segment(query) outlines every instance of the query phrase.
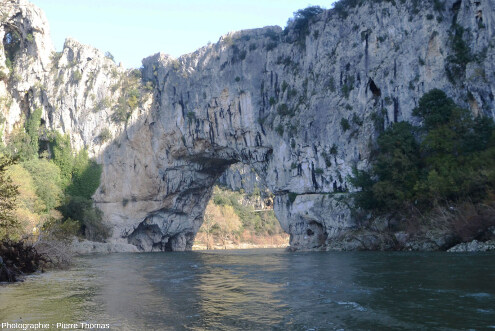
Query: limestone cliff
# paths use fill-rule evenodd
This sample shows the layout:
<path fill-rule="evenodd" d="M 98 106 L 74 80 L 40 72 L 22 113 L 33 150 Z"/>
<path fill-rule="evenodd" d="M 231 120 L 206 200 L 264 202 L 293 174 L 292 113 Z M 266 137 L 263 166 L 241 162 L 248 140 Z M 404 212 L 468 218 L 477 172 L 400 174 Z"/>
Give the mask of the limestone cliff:
<path fill-rule="evenodd" d="M 132 243 L 142 250 L 189 250 L 201 222 L 214 183 L 233 164 L 246 164 L 275 195 L 275 212 L 283 228 L 291 235 L 291 247 L 298 248 L 322 248 L 338 235 L 358 227 L 349 208 L 347 178 L 353 166 L 367 168 L 371 143 L 380 129 L 395 121 L 415 121 L 411 113 L 419 98 L 430 89 L 439 88 L 475 113 L 495 116 L 495 4 L 493 0 L 400 1 L 383 2 L 365 1 L 359 6 L 341 5 L 304 20 L 295 20 L 285 29 L 270 27 L 227 34 L 217 42 L 176 59 L 161 53 L 144 59 L 141 71 L 127 71 L 116 65 L 99 51 L 68 39 L 61 53 L 54 53 L 48 35 L 48 28 L 41 11 L 23 0 L 2 2 L 2 24 L 0 31 L 5 46 L 0 52 L 0 70 L 4 73 L 0 86 L 5 138 L 35 108 L 42 107 L 45 126 L 69 134 L 74 146 L 87 148 L 103 166 L 102 184 L 93 198 L 113 228 L 112 241 Z M 470 57 L 465 61 L 458 61 L 458 41 L 468 46 Z"/>

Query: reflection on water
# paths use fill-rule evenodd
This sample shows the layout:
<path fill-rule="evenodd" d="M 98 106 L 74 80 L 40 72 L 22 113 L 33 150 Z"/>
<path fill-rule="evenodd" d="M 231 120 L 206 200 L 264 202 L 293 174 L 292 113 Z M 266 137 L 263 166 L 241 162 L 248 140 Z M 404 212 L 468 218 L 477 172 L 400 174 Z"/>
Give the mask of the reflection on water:
<path fill-rule="evenodd" d="M 279 330 L 344 329 L 480 329 L 495 328 L 495 254 L 395 253 L 365 252 L 343 253 L 287 253 L 281 250 L 247 250 L 241 251 L 203 251 L 183 253 L 118 254 L 80 258 L 75 267 L 67 271 L 58 271 L 30 277 L 23 283 L 0 286 L 0 322 L 47 323 L 66 322 L 110 323 L 113 329 L 123 330 L 212 329 L 275 329 Z"/>

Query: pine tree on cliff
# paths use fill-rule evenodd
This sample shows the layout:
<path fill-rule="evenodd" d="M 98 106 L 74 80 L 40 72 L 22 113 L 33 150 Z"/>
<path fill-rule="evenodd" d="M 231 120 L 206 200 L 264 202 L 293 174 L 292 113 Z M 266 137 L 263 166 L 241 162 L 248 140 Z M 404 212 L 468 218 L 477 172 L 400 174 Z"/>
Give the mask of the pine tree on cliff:
<path fill-rule="evenodd" d="M 8 237 L 8 231 L 18 225 L 18 222 L 16 218 L 14 213 L 16 206 L 16 199 L 19 193 L 17 186 L 13 184 L 11 178 L 6 174 L 7 168 L 15 162 L 13 159 L 4 156 L 0 158 L 0 239 L 3 239 L 3 237 Z"/>

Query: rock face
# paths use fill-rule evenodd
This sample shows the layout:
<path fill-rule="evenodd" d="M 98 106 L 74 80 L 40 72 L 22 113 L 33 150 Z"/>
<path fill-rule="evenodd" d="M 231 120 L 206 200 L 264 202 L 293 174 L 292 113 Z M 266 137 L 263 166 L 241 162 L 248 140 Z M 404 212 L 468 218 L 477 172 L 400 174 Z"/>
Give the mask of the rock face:
<path fill-rule="evenodd" d="M 127 71 L 117 66 L 99 51 L 67 39 L 62 53 L 54 53 L 48 38 L 48 29 L 41 12 L 24 0 L 2 4 L 3 17 L 0 32 L 5 47 L 0 53 L 0 67 L 8 56 L 8 34 L 17 31 L 20 36 L 19 46 L 12 59 L 12 69 L 0 68 L 5 74 L 0 89 L 4 102 L 1 106 L 5 118 L 3 132 L 6 138 L 33 109 L 42 107 L 45 126 L 70 135 L 73 146 L 84 147 L 104 166 L 101 185 L 93 199 L 113 228 L 112 242 L 132 243 L 141 250 L 186 250 L 191 248 L 194 237 L 202 222 L 205 207 L 210 197 L 213 184 L 234 164 L 245 164 L 249 169 L 241 174 L 254 173 L 275 196 L 275 212 L 284 230 L 291 234 L 291 246 L 297 249 L 326 247 L 336 237 L 359 227 L 349 207 L 352 203 L 344 193 L 351 189 L 347 182 L 353 166 L 367 168 L 371 143 L 379 130 L 396 121 L 414 121 L 412 111 L 421 95 L 434 88 L 442 89 L 457 102 L 463 104 L 476 114 L 495 116 L 495 4 L 494 0 L 429 2 L 406 1 L 377 3 L 370 1 L 358 7 L 327 10 L 305 21 L 295 20 L 288 28 L 268 27 L 224 35 L 219 41 L 176 59 L 160 53 L 144 59 L 141 71 Z M 459 41 L 470 49 L 469 59 L 459 62 Z M 235 183 L 235 171 L 225 176 Z"/>

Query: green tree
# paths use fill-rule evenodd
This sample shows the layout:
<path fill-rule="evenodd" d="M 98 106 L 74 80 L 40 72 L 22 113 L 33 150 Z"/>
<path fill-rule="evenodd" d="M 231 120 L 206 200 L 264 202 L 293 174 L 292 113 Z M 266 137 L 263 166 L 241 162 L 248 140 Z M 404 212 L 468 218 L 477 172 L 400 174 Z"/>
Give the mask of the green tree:
<path fill-rule="evenodd" d="M 62 200 L 63 196 L 61 173 L 60 169 L 51 160 L 43 159 L 34 159 L 23 162 L 22 165 L 26 170 L 28 170 L 33 179 L 37 195 L 43 202 L 45 206 L 44 212 L 47 212 L 59 206 Z"/>
<path fill-rule="evenodd" d="M 379 204 L 373 193 L 373 186 L 377 180 L 374 180 L 370 171 L 358 170 L 355 166 L 353 169 L 353 175 L 349 179 L 350 183 L 355 187 L 361 189 L 353 194 L 354 202 L 357 206 L 366 210 L 372 210 L 376 208 Z"/>
<path fill-rule="evenodd" d="M 8 167 L 7 175 L 11 178 L 13 184 L 17 186 L 19 194 L 17 201 L 17 207 L 22 209 L 29 210 L 29 212 L 39 214 L 45 210 L 45 206 L 44 202 L 40 199 L 36 193 L 36 186 L 30 172 L 23 167 L 22 164 L 14 164 Z"/>
<path fill-rule="evenodd" d="M 36 193 L 36 186 L 30 173 L 20 164 L 14 164 L 8 168 L 8 176 L 11 178 L 14 185 L 18 186 L 18 190 L 19 194 L 17 198 L 15 212 L 15 216 L 19 222 L 19 226 L 17 231 L 11 231 L 11 235 L 10 238 L 16 240 L 25 233 L 32 233 L 34 229 L 39 227 L 47 218 L 46 207 L 43 201 Z"/>
<path fill-rule="evenodd" d="M 297 37 L 297 41 L 300 46 L 303 47 L 305 46 L 305 40 L 306 36 L 310 34 L 309 24 L 312 18 L 316 16 L 324 11 L 321 7 L 317 6 L 311 6 L 297 11 L 296 11 L 293 18 L 289 19 L 287 27 L 293 24 L 293 30 Z"/>
<path fill-rule="evenodd" d="M 41 121 L 42 109 L 40 108 L 36 108 L 27 120 L 25 125 L 26 129 L 26 132 L 29 137 L 30 154 L 34 157 L 38 157 L 39 143 L 38 145 L 39 135 L 39 130 Z"/>
<path fill-rule="evenodd" d="M 53 141 L 52 139 L 53 162 L 60 168 L 61 184 L 64 189 L 69 186 L 71 182 L 74 158 L 71 145 L 70 138 L 68 135 L 62 135 L 55 131 Z"/>
<path fill-rule="evenodd" d="M 420 100 L 418 107 L 414 109 L 413 114 L 419 117 L 423 123 L 424 135 L 421 144 L 421 153 L 424 160 L 423 179 L 417 186 L 418 190 L 421 194 L 419 198 L 426 201 L 445 200 L 457 201 L 468 198 L 478 200 L 484 196 L 489 188 L 489 181 L 487 176 L 479 176 L 483 172 L 488 173 L 493 169 L 491 159 L 483 159 L 482 154 L 490 147 L 489 143 L 493 136 L 494 128 L 493 119 L 482 117 L 474 118 L 468 110 L 457 105 L 441 91 L 435 89 L 425 94 Z"/>
<path fill-rule="evenodd" d="M 350 179 L 351 184 L 362 189 L 355 197 L 355 201 L 364 209 L 390 210 L 400 208 L 407 201 L 413 200 L 414 192 L 414 187 L 420 175 L 420 161 L 419 146 L 414 135 L 414 127 L 410 124 L 406 122 L 398 122 L 391 125 L 377 140 L 378 150 L 374 153 L 377 155 L 372 165 L 371 172 L 361 171 L 355 170 L 354 177 Z"/>
<path fill-rule="evenodd" d="M 10 231 L 18 227 L 19 223 L 15 216 L 16 200 L 19 193 L 17 186 L 13 184 L 11 178 L 6 173 L 8 167 L 14 163 L 14 160 L 8 157 L 2 156 L 0 159 L 0 240 L 11 235 Z"/>
<path fill-rule="evenodd" d="M 444 92 L 438 89 L 433 89 L 420 98 L 418 105 L 413 111 L 413 115 L 419 117 L 423 122 L 423 126 L 427 131 L 449 121 L 452 115 L 453 110 L 456 106 L 452 99 L 448 98 Z"/>
<path fill-rule="evenodd" d="M 24 129 L 20 128 L 14 131 L 8 144 L 5 149 L 6 153 L 12 157 L 15 157 L 22 161 L 29 160 L 37 157 L 39 147 L 38 143 L 39 137 L 39 128 L 41 120 L 41 108 L 37 108 L 28 118 L 25 123 Z"/>
<path fill-rule="evenodd" d="M 7 146 L 4 148 L 5 154 L 12 158 L 17 158 L 22 161 L 30 159 L 32 156 L 30 145 L 30 138 L 24 130 L 23 128 L 16 128 L 12 133 Z"/>
<path fill-rule="evenodd" d="M 67 190 L 70 195 L 83 197 L 90 200 L 92 196 L 96 191 L 100 184 L 100 179 L 102 170 L 101 165 L 99 165 L 94 161 L 89 159 L 87 150 L 83 149 L 75 156 L 72 174 L 72 182 Z"/>
<path fill-rule="evenodd" d="M 84 234 L 88 240 L 102 241 L 109 236 L 109 228 L 102 223 L 102 212 L 93 206 L 92 200 L 82 197 L 75 196 L 70 198 L 69 201 L 60 208 L 66 220 L 75 220 L 79 222 L 81 234 Z"/>

